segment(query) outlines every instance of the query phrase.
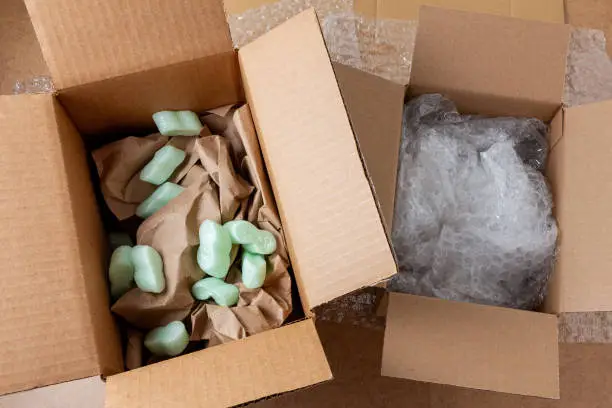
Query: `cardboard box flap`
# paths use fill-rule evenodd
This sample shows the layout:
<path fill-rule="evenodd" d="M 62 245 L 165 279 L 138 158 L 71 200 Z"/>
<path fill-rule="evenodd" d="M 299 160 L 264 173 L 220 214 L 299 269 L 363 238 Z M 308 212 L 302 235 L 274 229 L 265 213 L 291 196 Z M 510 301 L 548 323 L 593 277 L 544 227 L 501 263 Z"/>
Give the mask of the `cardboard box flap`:
<path fill-rule="evenodd" d="M 45 58 L 56 87 L 62 89 L 82 84 L 231 51 L 233 47 L 229 33 L 221 0 L 185 0 L 178 2 L 161 0 L 26 0 L 26 4 Z"/>
<path fill-rule="evenodd" d="M 393 219 L 399 152 L 402 130 L 402 115 L 404 103 L 405 91 L 404 86 L 382 78 L 345 65 L 334 63 L 333 67 L 352 126 L 370 178 L 380 206 L 388 233 L 390 233 Z"/>
<path fill-rule="evenodd" d="M 0 306 L 0 394 L 22 390 L 100 374 L 111 374 L 122 370 L 122 361 L 120 344 L 108 306 L 105 277 L 102 267 L 102 227 L 86 220 L 98 220 L 93 193 L 90 186 L 89 175 L 80 139 L 61 108 L 51 95 L 0 96 L 0 148 L 3 153 L 0 157 L 0 209 L 2 228 L 0 235 L 0 279 L 2 283 Z M 64 160 L 69 153 L 71 160 Z"/>
<path fill-rule="evenodd" d="M 258 133 L 264 158 L 283 223 L 290 255 L 305 311 L 337 297 L 395 274 L 396 268 L 373 193 L 369 183 L 325 46 L 314 10 L 307 10 L 239 50 L 239 56 L 247 97 Z"/>
<path fill-rule="evenodd" d="M 331 379 L 331 373 L 313 321 L 309 319 L 304 321 L 261 333 L 248 338 L 179 357 L 107 378 L 106 408 L 123 408 L 140 407 L 157 408 L 180 407 L 228 407 L 252 401 L 276 394 L 293 390 Z"/>
<path fill-rule="evenodd" d="M 557 321 L 556 316 L 529 312 L 392 293 L 389 300 L 386 329 L 383 350 L 382 375 L 386 376 L 493 391 L 550 398 L 559 398 L 559 383 Z"/>
<path fill-rule="evenodd" d="M 612 268 L 612 237 L 610 233 L 612 222 L 609 205 L 612 193 L 612 167 L 608 165 L 612 148 L 612 100 L 566 109 L 563 116 L 563 134 L 554 147 L 549 158 L 547 175 L 550 181 L 555 202 L 555 215 L 560 228 L 559 251 L 553 275 L 549 287 L 549 295 L 546 302 L 547 310 L 558 312 L 612 311 L 612 276 L 609 272 Z"/>
<path fill-rule="evenodd" d="M 417 20 L 420 6 L 425 5 L 436 6 L 465 11 L 486 13 L 535 20 L 561 23 L 565 22 L 564 0 L 442 0 L 355 0 L 354 9 L 361 14 L 370 17 L 380 19 L 392 19 Z"/>
<path fill-rule="evenodd" d="M 419 94 L 431 92 L 441 92 L 450 97 L 462 112 L 511 116 L 527 116 L 550 120 L 561 105 L 563 95 L 566 61 L 570 30 L 568 25 L 523 20 L 514 18 L 427 7 L 421 9 L 413 59 L 410 85 L 412 93 Z"/>

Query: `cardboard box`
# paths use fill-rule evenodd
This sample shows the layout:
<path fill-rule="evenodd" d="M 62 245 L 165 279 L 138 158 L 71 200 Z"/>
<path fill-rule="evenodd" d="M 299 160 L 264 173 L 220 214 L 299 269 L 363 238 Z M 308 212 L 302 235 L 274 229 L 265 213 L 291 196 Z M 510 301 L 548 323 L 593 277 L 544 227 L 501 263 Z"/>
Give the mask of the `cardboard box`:
<path fill-rule="evenodd" d="M 365 16 L 380 19 L 390 19 L 413 20 L 418 19 L 420 7 L 424 5 L 442 7 L 456 10 L 486 13 L 503 16 L 515 17 L 525 19 L 561 23 L 565 23 L 564 0 L 355 0 L 354 7 L 355 11 Z"/>
<path fill-rule="evenodd" d="M 5 224 L 0 255 L 3 261 L 4 301 L 0 302 L 0 368 L 0 394 L 4 394 L 96 375 L 106 375 L 106 407 L 232 406 L 331 379 L 331 373 L 311 318 L 238 341 L 122 373 L 122 351 L 109 306 L 105 273 L 106 256 L 104 234 L 90 180 L 85 146 L 101 145 L 112 138 L 151 127 L 150 113 L 164 109 L 187 109 L 198 111 L 247 99 L 281 217 L 304 312 L 311 317 L 313 308 L 343 294 L 384 279 L 396 273 L 395 263 L 314 12 L 308 10 L 235 53 L 232 47 L 222 8 L 218 1 L 183 1 L 180 6 L 155 2 L 156 13 L 151 13 L 149 0 L 125 2 L 120 0 L 77 2 L 70 0 L 27 0 L 27 7 L 45 58 L 58 91 L 55 95 L 0 96 L 0 129 L 3 135 L 2 186 L 0 209 Z"/>
<path fill-rule="evenodd" d="M 612 311 L 612 278 L 605 272 L 612 263 L 608 250 L 610 218 L 606 200 L 610 177 L 606 156 L 610 150 L 612 132 L 609 125 L 612 103 L 608 102 L 566 109 L 561 106 L 570 27 L 564 25 L 427 7 L 422 7 L 414 55 L 411 81 L 408 91 L 410 96 L 434 92 L 443 93 L 456 103 L 462 112 L 492 115 L 537 117 L 550 123 L 550 153 L 547 171 L 555 202 L 555 214 L 560 228 L 559 253 L 543 313 L 521 311 L 398 294 L 390 294 L 381 371 L 383 375 L 468 388 L 548 398 L 560 398 L 557 323 L 557 313 Z"/>

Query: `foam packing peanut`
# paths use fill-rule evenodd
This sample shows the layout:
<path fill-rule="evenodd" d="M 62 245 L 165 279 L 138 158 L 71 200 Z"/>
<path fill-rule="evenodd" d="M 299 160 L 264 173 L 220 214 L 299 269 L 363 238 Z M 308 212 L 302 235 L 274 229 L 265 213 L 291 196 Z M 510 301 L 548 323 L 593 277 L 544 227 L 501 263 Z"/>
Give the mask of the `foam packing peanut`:
<path fill-rule="evenodd" d="M 184 191 L 183 187 L 174 183 L 166 182 L 160 186 L 146 199 L 136 208 L 136 215 L 145 219 L 151 216 L 179 195 Z"/>
<path fill-rule="evenodd" d="M 155 293 L 160 294 L 165 288 L 165 279 L 163 271 L 163 262 L 159 253 L 152 247 L 145 245 L 138 245 L 132 248 L 131 259 L 134 266 L 134 277 L 137 287 L 144 292 Z"/>
<path fill-rule="evenodd" d="M 241 268 L 243 285 L 250 289 L 255 289 L 263 286 L 266 276 L 267 267 L 265 257 L 259 254 L 253 254 L 247 251 L 243 251 L 242 258 L 242 266 Z"/>
<path fill-rule="evenodd" d="M 130 246 L 122 245 L 115 249 L 112 254 L 109 267 L 109 278 L 111 290 L 111 297 L 116 300 L 132 288 L 134 284 L 134 277 L 135 269 L 132 260 L 132 249 Z"/>
<path fill-rule="evenodd" d="M 200 243 L 197 253 L 197 263 L 204 272 L 209 275 L 218 278 L 223 279 L 228 273 L 231 262 L 231 258 L 232 242 L 228 231 L 219 224 L 211 220 L 205 220 L 201 225 L 199 229 L 199 237 Z"/>
<path fill-rule="evenodd" d="M 160 133 L 165 136 L 197 136 L 204 127 L 201 123 L 197 114 L 191 111 L 159 111 L 152 115 L 153 119 Z"/>
<path fill-rule="evenodd" d="M 145 336 L 144 343 L 145 347 L 153 354 L 159 356 L 168 356 L 173 357 L 182 353 L 186 348 L 189 342 L 189 335 L 184 324 L 180 321 L 173 321 L 165 326 L 159 327 L 152 330 Z"/>
<path fill-rule="evenodd" d="M 184 160 L 186 156 L 184 151 L 169 145 L 167 145 L 158 150 L 154 155 L 153 159 L 140 171 L 140 179 L 146 182 L 156 185 L 160 185 L 167 181 L 172 175 L 176 169 Z"/>
<path fill-rule="evenodd" d="M 238 220 L 234 221 L 230 221 L 224 224 L 224 227 L 229 233 L 233 243 L 242 245 L 248 251 L 252 253 L 266 255 L 273 253 L 276 249 L 276 240 L 273 234 L 267 231 L 259 229 L 249 222 L 242 220 Z"/>
<path fill-rule="evenodd" d="M 237 304 L 239 299 L 239 289 L 235 286 L 215 277 L 210 277 L 199 280 L 192 287 L 192 293 L 195 298 L 203 301 L 212 298 L 217 305 L 229 307 Z"/>

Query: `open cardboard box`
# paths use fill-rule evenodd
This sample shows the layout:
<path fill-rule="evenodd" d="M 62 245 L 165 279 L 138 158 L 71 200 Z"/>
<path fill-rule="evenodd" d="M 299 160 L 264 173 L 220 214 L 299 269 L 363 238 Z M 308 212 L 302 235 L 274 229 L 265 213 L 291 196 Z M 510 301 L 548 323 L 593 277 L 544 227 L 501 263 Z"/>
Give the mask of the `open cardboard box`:
<path fill-rule="evenodd" d="M 5 224 L 2 235 L 3 299 L 0 303 L 0 395 L 96 375 L 106 376 L 106 407 L 232 406 L 331 379 L 331 373 L 314 326 L 312 309 L 341 295 L 390 277 L 397 270 L 378 209 L 313 10 L 306 11 L 237 52 L 233 50 L 220 1 L 187 0 L 180 3 L 112 0 L 107 1 L 29 0 L 25 1 L 57 91 L 55 95 L 0 96 L 0 126 L 3 136 L 1 215 Z M 165 109 L 203 110 L 247 100 L 282 222 L 303 309 L 308 319 L 237 341 L 123 373 L 122 347 L 109 308 L 105 266 L 109 260 L 88 167 L 86 149 L 134 132 L 141 134 L 151 128 L 151 113 Z"/>
<path fill-rule="evenodd" d="M 570 28 L 566 25 L 425 7 L 421 8 L 408 97 L 431 92 L 443 93 L 456 103 L 461 112 L 507 116 L 537 117 L 550 123 L 550 152 L 546 174 L 550 182 L 555 202 L 555 214 L 560 230 L 558 256 L 542 313 L 492 307 L 400 294 L 390 294 L 382 366 L 382 375 L 470 388 L 549 398 L 560 398 L 557 313 L 604 311 L 612 311 L 612 276 L 607 271 L 612 262 L 609 250 L 611 220 L 608 207 L 611 173 L 608 157 L 612 148 L 612 101 L 572 108 L 561 107 Z"/>

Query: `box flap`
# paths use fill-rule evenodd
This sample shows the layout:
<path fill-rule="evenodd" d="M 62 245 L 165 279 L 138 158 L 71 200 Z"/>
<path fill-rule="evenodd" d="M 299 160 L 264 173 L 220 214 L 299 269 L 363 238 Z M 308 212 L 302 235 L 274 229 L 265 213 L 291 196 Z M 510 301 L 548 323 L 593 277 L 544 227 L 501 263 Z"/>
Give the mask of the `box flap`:
<path fill-rule="evenodd" d="M 530 312 L 392 293 L 389 299 L 382 363 L 382 375 L 470 388 L 549 398 L 559 398 L 559 382 L 557 324 L 557 316 Z"/>
<path fill-rule="evenodd" d="M 158 67 L 231 51 L 232 45 L 221 0 L 183 0 L 179 2 L 151 0 L 25 0 L 26 4 L 45 58 L 56 87 L 60 89 Z"/>
<path fill-rule="evenodd" d="M 0 68 L 0 94 L 12 94 L 16 81 L 41 75 L 48 75 L 48 70 L 45 64 L 28 14 L 22 0 L 6 0 L 0 2 Z"/>
<path fill-rule="evenodd" d="M 366 16 L 381 19 L 417 20 L 420 6 L 425 5 L 436 6 L 464 11 L 488 13 L 503 16 L 560 23 L 565 23 L 564 0 L 355 0 L 354 8 L 357 12 Z"/>
<path fill-rule="evenodd" d="M 313 322 L 311 319 L 261 333 L 244 339 L 168 360 L 135 370 L 109 377 L 107 381 L 106 408 L 125 408 L 140 407 L 155 408 L 184 407 L 228 407 L 300 388 L 331 379 L 332 375 Z"/>
<path fill-rule="evenodd" d="M 563 135 L 556 143 L 549 158 L 547 174 L 551 183 L 555 204 L 555 215 L 560 227 L 559 251 L 546 303 L 547 310 L 558 312 L 612 311 L 612 253 L 610 249 L 612 245 L 612 217 L 609 204 L 612 199 L 612 167 L 609 162 L 612 151 L 612 101 L 565 109 L 563 117 Z"/>
<path fill-rule="evenodd" d="M 334 62 L 333 67 L 352 126 L 370 178 L 372 182 L 384 219 L 386 228 L 390 232 L 393 219 L 398 160 L 402 129 L 402 115 L 404 103 L 405 90 L 404 86 L 347 66 Z"/>
<path fill-rule="evenodd" d="M 364 169 L 357 146 L 314 11 L 308 9 L 238 51 L 247 98 L 252 111 L 264 158 L 283 223 L 290 255 L 305 311 L 359 288 L 379 281 L 394 274 L 396 269 L 374 196 Z"/>
<path fill-rule="evenodd" d="M 108 306 L 103 256 L 102 232 L 81 140 L 61 108 L 51 95 L 0 96 L 0 148 L 3 153 L 0 159 L 0 209 L 2 228 L 0 235 L 0 275 L 3 291 L 0 306 L 0 394 L 101 374 L 111 374 L 123 369 L 120 344 Z"/>
<path fill-rule="evenodd" d="M 456 103 L 462 112 L 512 116 L 529 116 L 550 120 L 561 105 L 564 87 L 566 60 L 570 30 L 567 25 L 523 20 L 514 18 L 427 7 L 421 9 L 414 53 L 410 85 L 411 93 L 418 94 L 433 92 L 443 93 Z"/>

